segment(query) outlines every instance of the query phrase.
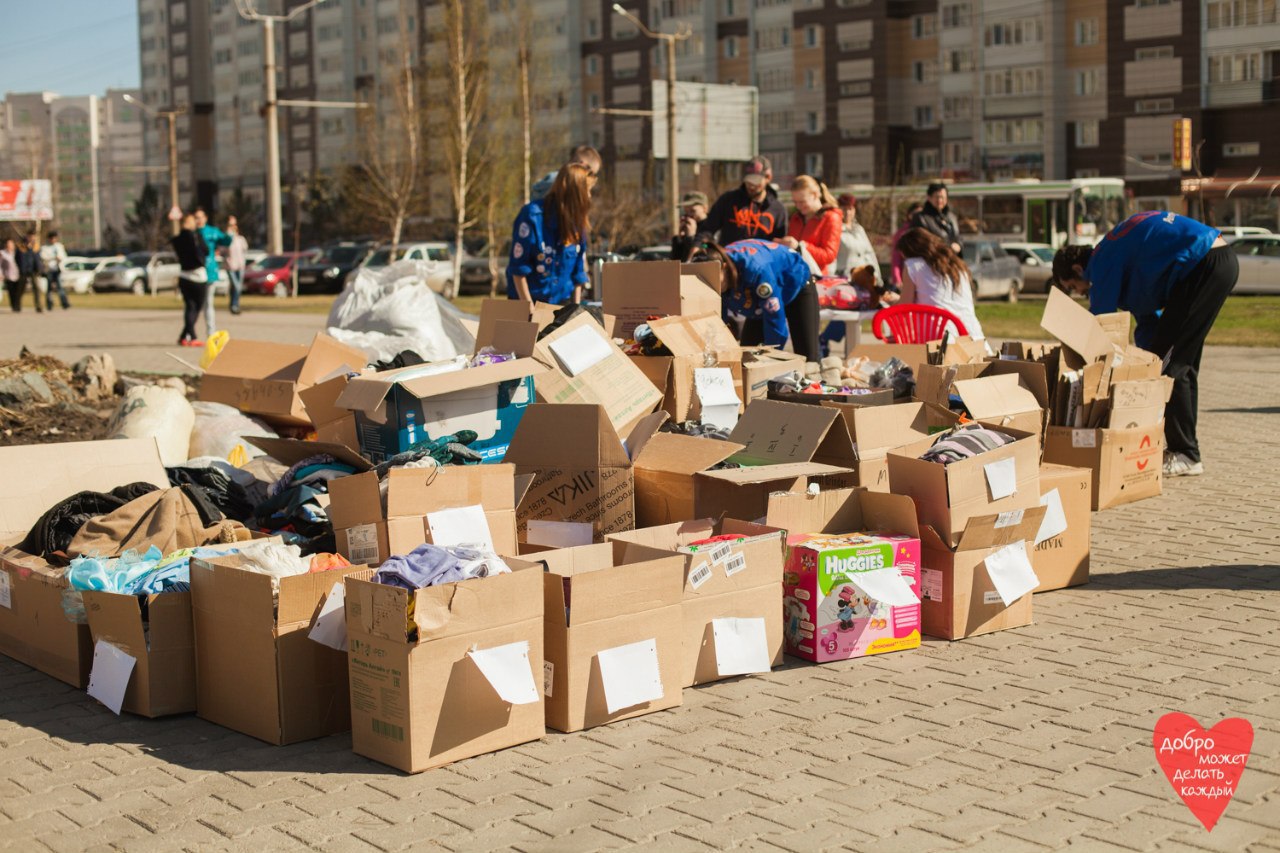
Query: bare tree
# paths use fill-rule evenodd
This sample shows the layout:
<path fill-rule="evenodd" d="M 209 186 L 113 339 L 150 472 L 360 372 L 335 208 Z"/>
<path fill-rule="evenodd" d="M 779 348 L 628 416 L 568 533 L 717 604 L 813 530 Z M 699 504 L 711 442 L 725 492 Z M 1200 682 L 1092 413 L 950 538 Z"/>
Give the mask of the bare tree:
<path fill-rule="evenodd" d="M 531 91 L 530 79 L 532 59 L 533 20 L 529 0 L 516 0 L 515 11 L 517 20 L 514 29 L 517 40 L 517 65 L 521 96 L 522 144 L 523 203 L 529 203 L 531 195 L 531 169 L 533 138 Z"/>
<path fill-rule="evenodd" d="M 464 238 L 467 228 L 474 224 L 474 219 L 468 218 L 469 203 L 473 200 L 479 176 L 487 165 L 488 158 L 478 145 L 487 119 L 488 76 L 486 66 L 489 45 L 486 37 L 487 22 L 484 18 L 484 5 L 470 0 L 444 0 L 444 34 L 447 46 L 447 63 L 446 67 L 448 124 L 446 132 L 445 157 L 454 210 L 454 234 L 453 281 L 460 282 Z"/>

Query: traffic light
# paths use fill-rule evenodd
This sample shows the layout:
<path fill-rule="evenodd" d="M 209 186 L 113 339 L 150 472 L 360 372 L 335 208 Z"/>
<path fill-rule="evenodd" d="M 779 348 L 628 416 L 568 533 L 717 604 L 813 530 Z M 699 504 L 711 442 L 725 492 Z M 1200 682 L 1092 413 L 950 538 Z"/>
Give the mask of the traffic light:
<path fill-rule="evenodd" d="M 1192 123 L 1190 118 L 1178 118 L 1173 121 L 1173 164 L 1175 168 L 1185 171 L 1192 168 Z"/>

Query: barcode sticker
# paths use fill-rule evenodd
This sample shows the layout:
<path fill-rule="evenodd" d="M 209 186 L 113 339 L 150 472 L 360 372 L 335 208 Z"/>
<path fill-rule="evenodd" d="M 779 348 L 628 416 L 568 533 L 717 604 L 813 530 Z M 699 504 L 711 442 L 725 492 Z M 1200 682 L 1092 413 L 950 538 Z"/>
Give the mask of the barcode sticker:
<path fill-rule="evenodd" d="M 998 514 L 994 527 L 998 529 L 1017 525 L 1021 523 L 1025 514 L 1025 510 L 1020 509 L 1003 512 Z"/>
<path fill-rule="evenodd" d="M 346 529 L 347 557 L 353 564 L 377 565 L 381 562 L 377 528 L 376 524 L 363 524 Z"/>
<path fill-rule="evenodd" d="M 727 543 L 723 543 L 713 548 L 710 552 L 710 558 L 715 564 L 723 566 L 732 553 L 732 547 Z"/>
<path fill-rule="evenodd" d="M 371 718 L 372 728 L 374 734 L 396 741 L 404 741 L 404 727 L 383 721 L 376 718 Z"/>
<path fill-rule="evenodd" d="M 746 560 L 744 554 L 738 553 L 728 559 L 724 567 L 726 576 L 730 577 L 746 568 Z"/>
<path fill-rule="evenodd" d="M 983 601 L 984 605 L 999 604 L 1003 606 L 1003 602 L 1000 594 L 996 591 L 986 591 L 983 596 Z"/>
<path fill-rule="evenodd" d="M 544 660 L 544 696 L 548 698 L 552 698 L 553 692 L 554 666 L 552 662 Z"/>
<path fill-rule="evenodd" d="M 712 575 L 712 568 L 709 562 L 703 560 L 690 574 L 688 580 L 691 587 L 696 590 L 710 579 Z"/>
<path fill-rule="evenodd" d="M 0 571 L 0 606 L 7 608 L 12 609 L 12 604 L 11 581 L 8 572 Z"/>
<path fill-rule="evenodd" d="M 1096 447 L 1096 432 L 1091 429 L 1072 429 L 1072 443 L 1074 448 L 1092 448 Z"/>

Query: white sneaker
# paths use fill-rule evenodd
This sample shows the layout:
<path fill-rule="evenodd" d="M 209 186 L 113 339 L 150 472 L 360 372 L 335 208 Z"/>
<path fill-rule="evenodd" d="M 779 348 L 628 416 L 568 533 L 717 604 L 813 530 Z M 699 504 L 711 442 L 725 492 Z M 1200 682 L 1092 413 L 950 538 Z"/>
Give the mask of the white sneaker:
<path fill-rule="evenodd" d="M 1164 456 L 1163 473 L 1165 477 L 1195 476 L 1201 475 L 1205 472 L 1202 462 L 1192 460 L 1187 456 L 1178 452 L 1166 452 Z"/>

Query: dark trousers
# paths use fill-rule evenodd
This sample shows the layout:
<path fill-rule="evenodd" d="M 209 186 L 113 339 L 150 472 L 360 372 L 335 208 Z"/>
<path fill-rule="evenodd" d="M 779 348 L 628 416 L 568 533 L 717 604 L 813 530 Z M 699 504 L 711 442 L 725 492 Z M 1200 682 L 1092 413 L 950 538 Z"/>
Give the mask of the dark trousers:
<path fill-rule="evenodd" d="M 33 297 L 34 307 L 38 313 L 43 311 L 36 273 L 22 273 L 17 284 L 17 290 L 15 311 L 19 311 L 21 307 L 21 302 L 25 295 L 25 292 L 29 284 Z"/>
<path fill-rule="evenodd" d="M 5 281 L 5 288 L 9 301 L 11 309 L 15 314 L 21 311 L 21 301 L 25 290 L 26 284 L 25 280 L 20 278 L 18 281 Z"/>
<path fill-rule="evenodd" d="M 1182 453 L 1195 462 L 1202 461 L 1196 434 L 1198 406 L 1198 372 L 1206 338 L 1227 297 L 1235 286 L 1239 272 L 1237 257 L 1229 247 L 1219 247 L 1210 251 L 1188 275 L 1174 283 L 1165 308 L 1158 322 L 1151 351 L 1166 361 L 1164 373 L 1174 379 L 1174 386 L 1165 413 L 1166 447 L 1168 451 Z"/>
<path fill-rule="evenodd" d="M 203 310 L 208 290 L 208 284 L 189 281 L 179 277 L 178 286 L 184 302 L 183 319 L 183 328 L 180 341 L 196 339 L 196 324 Z"/>
<path fill-rule="evenodd" d="M 69 300 L 61 281 L 61 274 L 60 270 L 51 270 L 46 273 L 47 282 L 46 301 L 46 308 L 52 312 L 54 304 L 54 299 L 55 289 L 60 300 L 61 307 L 65 310 L 70 308 Z"/>
<path fill-rule="evenodd" d="M 819 324 L 819 310 L 817 290 L 811 281 L 804 286 L 794 299 L 786 305 L 785 310 L 792 347 L 796 354 L 804 356 L 806 361 L 815 362 L 821 358 L 818 328 Z M 763 321 L 755 318 L 749 318 L 744 321 L 740 341 L 743 346 L 755 346 L 763 343 L 764 339 Z"/>

